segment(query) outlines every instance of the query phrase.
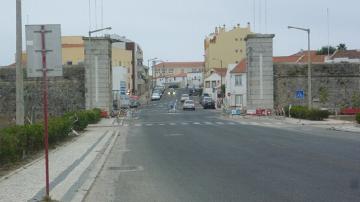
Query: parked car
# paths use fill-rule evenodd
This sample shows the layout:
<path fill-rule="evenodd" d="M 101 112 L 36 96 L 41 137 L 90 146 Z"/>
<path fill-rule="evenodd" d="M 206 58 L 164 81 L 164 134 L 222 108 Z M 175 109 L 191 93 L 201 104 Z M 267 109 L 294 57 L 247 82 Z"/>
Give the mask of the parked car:
<path fill-rule="evenodd" d="M 159 93 L 155 92 L 153 93 L 152 94 L 151 99 L 152 101 L 159 100 L 161 99 L 161 95 Z"/>
<path fill-rule="evenodd" d="M 202 103 L 203 108 L 206 109 L 215 109 L 215 102 L 212 98 L 208 97 L 204 97 Z"/>
<path fill-rule="evenodd" d="M 182 94 L 181 99 L 180 98 L 181 102 L 185 102 L 185 101 L 190 99 L 189 95 L 187 94 Z"/>
<path fill-rule="evenodd" d="M 128 95 L 120 95 L 119 98 L 119 105 L 118 103 L 119 108 L 124 109 L 126 109 L 130 107 L 130 100 Z"/>
<path fill-rule="evenodd" d="M 200 104 L 203 105 L 204 103 L 203 104 L 204 98 L 211 98 L 209 94 L 208 93 L 204 93 L 201 97 L 200 95 Z"/>
<path fill-rule="evenodd" d="M 183 110 L 188 110 L 189 109 L 195 111 L 195 104 L 193 100 L 186 100 L 183 105 Z"/>
<path fill-rule="evenodd" d="M 130 99 L 130 108 L 136 108 L 140 106 L 140 102 L 139 101 L 134 99 Z"/>
<path fill-rule="evenodd" d="M 163 94 L 162 90 L 158 89 L 154 89 L 153 92 L 154 93 L 158 93 L 160 96 L 160 98 Z"/>

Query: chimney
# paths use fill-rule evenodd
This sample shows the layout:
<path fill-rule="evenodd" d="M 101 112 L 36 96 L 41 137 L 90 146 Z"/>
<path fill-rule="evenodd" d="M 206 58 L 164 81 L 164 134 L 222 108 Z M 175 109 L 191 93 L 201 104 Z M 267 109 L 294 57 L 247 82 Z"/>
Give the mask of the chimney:
<path fill-rule="evenodd" d="M 237 26 L 237 28 L 240 28 L 240 23 L 238 23 Z"/>

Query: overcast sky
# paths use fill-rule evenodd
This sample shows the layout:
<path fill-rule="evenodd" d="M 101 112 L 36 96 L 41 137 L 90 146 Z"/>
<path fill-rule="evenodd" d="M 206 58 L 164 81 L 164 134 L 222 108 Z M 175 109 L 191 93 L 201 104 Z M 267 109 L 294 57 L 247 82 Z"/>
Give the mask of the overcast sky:
<path fill-rule="evenodd" d="M 327 7 L 330 12 L 330 42 L 333 46 L 344 42 L 349 49 L 360 49 L 360 14 L 359 10 L 360 4 L 359 0 L 345 0 L 341 1 L 329 0 L 267 0 L 267 23 L 265 23 L 265 0 L 256 0 L 255 31 L 253 26 L 254 22 L 254 0 L 142 0 L 97 0 L 98 12 L 94 8 L 95 0 L 91 0 L 92 8 L 92 29 L 101 27 L 101 2 L 103 1 L 103 26 L 112 26 L 113 30 L 109 32 L 124 36 L 139 43 L 144 52 L 144 60 L 146 65 L 148 58 L 157 57 L 167 61 L 203 61 L 203 41 L 205 36 L 214 31 L 215 26 L 226 24 L 230 28 L 239 23 L 244 27 L 248 21 L 252 24 L 252 31 L 266 33 L 272 33 L 276 35 L 274 41 L 274 55 L 288 55 L 307 48 L 307 38 L 305 32 L 287 29 L 288 25 L 311 28 L 312 50 L 328 44 L 327 19 Z M 86 35 L 89 29 L 89 0 L 23 0 L 23 24 L 62 24 L 62 35 Z M 15 47 L 15 0 L 1 0 L 0 13 L 0 22 L 1 26 L 0 35 L 0 66 L 9 64 L 14 61 Z M 97 13 L 97 23 L 95 23 L 95 13 Z"/>

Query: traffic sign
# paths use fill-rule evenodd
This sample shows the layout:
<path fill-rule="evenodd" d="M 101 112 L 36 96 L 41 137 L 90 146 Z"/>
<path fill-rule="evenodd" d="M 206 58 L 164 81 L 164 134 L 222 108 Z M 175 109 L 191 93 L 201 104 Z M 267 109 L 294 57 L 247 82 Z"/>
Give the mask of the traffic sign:
<path fill-rule="evenodd" d="M 296 99 L 304 99 L 304 91 L 303 90 L 300 90 L 296 91 Z"/>
<path fill-rule="evenodd" d="M 46 48 L 46 60 L 47 76 L 62 76 L 62 59 L 61 50 L 62 52 L 61 43 L 61 26 L 58 24 L 49 24 L 45 25 L 26 25 L 26 39 L 27 61 L 27 77 L 43 77 L 43 56 L 42 58 L 43 44 Z M 43 42 L 41 32 L 45 32 L 45 37 Z M 42 26 L 44 26 L 44 30 L 42 30 Z"/>

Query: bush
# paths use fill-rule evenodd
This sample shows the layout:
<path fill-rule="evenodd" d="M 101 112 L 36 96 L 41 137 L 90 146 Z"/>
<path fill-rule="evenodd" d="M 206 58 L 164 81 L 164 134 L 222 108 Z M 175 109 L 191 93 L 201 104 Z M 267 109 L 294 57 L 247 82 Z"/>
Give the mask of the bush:
<path fill-rule="evenodd" d="M 13 126 L 0 130 L 0 164 L 6 164 L 4 163 L 14 162 L 22 159 L 24 154 L 37 151 L 44 148 L 44 128 L 43 123 L 38 123 L 31 125 L 17 126 Z M 93 110 L 86 110 L 75 112 L 68 113 L 61 117 L 50 118 L 48 122 L 48 126 L 49 144 L 51 145 L 56 143 L 65 139 L 71 131 L 71 128 L 80 131 L 84 130 L 89 123 L 97 123 L 100 119 L 100 114 L 101 112 L 98 108 Z M 77 116 L 78 121 L 75 122 Z"/>
<path fill-rule="evenodd" d="M 293 106 L 290 111 L 290 113 L 291 117 L 295 118 L 313 120 L 317 120 L 319 121 L 324 120 L 324 119 L 329 117 L 330 113 L 327 111 L 326 110 L 312 109 L 309 110 L 307 107 L 303 106 Z M 287 107 L 286 106 L 285 111 L 286 116 L 289 116 L 289 107 Z"/>
<path fill-rule="evenodd" d="M 359 123 L 360 125 L 360 113 L 359 112 L 356 116 L 356 120 L 358 124 Z"/>

